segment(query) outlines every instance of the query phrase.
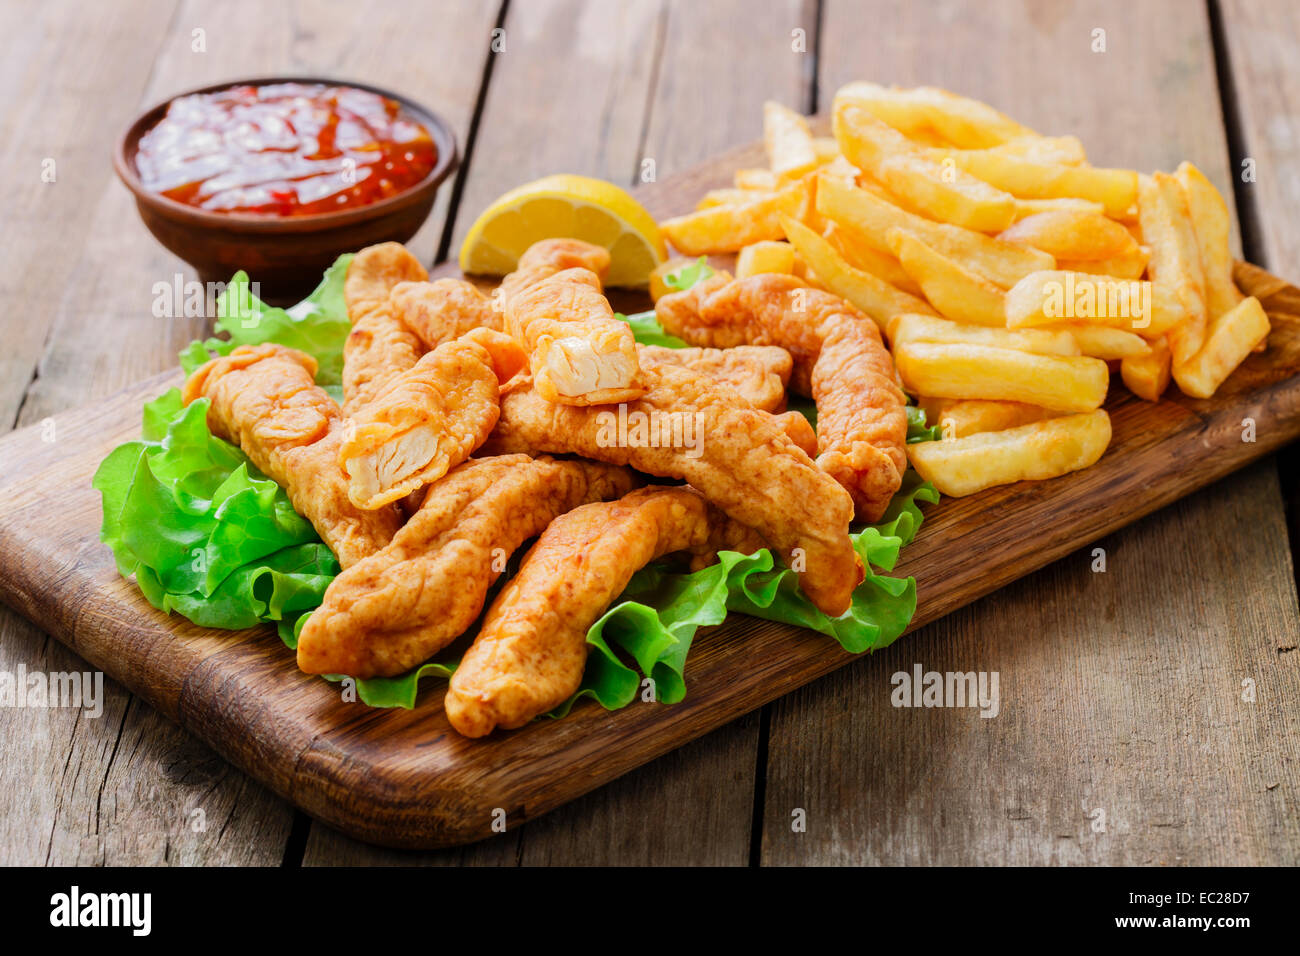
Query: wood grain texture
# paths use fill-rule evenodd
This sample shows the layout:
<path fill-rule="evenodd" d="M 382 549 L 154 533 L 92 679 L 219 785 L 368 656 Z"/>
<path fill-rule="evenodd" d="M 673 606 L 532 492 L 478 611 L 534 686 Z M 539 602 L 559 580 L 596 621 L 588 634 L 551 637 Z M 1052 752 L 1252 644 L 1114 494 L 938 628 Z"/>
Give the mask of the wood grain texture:
<path fill-rule="evenodd" d="M 1279 813 L 1276 792 L 1225 787 L 1263 759 L 1276 769 L 1296 747 L 1283 710 L 1229 709 L 1223 719 L 1169 721 L 1158 714 L 1174 694 L 1193 693 L 1214 674 L 1219 698 L 1232 695 L 1233 674 L 1257 672 L 1263 659 L 1271 679 L 1286 689 L 1295 677 L 1284 661 L 1268 662 L 1257 651 L 1295 633 L 1295 592 L 1280 585 L 1288 554 L 1275 481 L 1267 467 L 1231 479 L 1137 526 L 1097 542 L 1113 559 L 1107 575 L 1090 574 L 1091 550 L 1077 551 L 1052 568 L 918 632 L 883 656 L 845 669 L 775 705 L 770 743 L 762 862 L 1093 863 L 1272 861 L 1294 854 L 1298 835 Z M 1229 170 L 1205 10 L 1183 4 L 946 4 L 928 11 L 833 1 L 826 7 L 821 66 L 823 96 L 860 74 L 865 36 L 895 38 L 876 49 L 871 77 L 901 84 L 931 83 L 983 98 L 1042 132 L 1077 134 L 1095 163 L 1170 169 L 1189 157 L 1231 198 Z M 889 677 L 917 662 L 939 671 L 999 670 L 1014 710 L 986 722 L 969 711 L 895 710 L 888 703 Z M 1214 563 L 1212 580 L 1187 568 L 1205 555 L 1201 546 L 1244 512 L 1252 530 L 1248 562 Z M 1123 815 L 1124 838 L 1092 841 L 1082 802 Z M 1256 631 L 1235 632 L 1222 608 L 1240 608 L 1247 594 L 1261 618 Z M 1237 745 L 1260 722 L 1278 730 L 1252 760 Z M 1213 648 L 1189 663 L 1181 646 L 1187 633 L 1213 634 Z M 809 810 L 809 832 L 792 833 L 788 816 L 793 805 Z M 1150 777 L 1177 771 L 1188 783 L 1153 788 Z M 1106 30 L 1106 53 L 1091 52 L 1094 29 Z M 1254 596 L 1261 574 L 1278 586 Z M 1164 728 L 1132 740 L 1131 727 Z M 836 750 L 835 772 L 825 770 L 829 749 Z M 1269 856 L 1270 835 L 1282 856 Z"/>
<path fill-rule="evenodd" d="M 135 430 L 140 403 L 179 376 L 143 383 L 97 406 L 55 418 L 64 437 L 52 446 L 41 443 L 39 429 L 25 429 L 0 441 L 0 499 L 7 503 L 0 517 L 0 597 L 50 632 L 306 812 L 366 841 L 432 847 L 487 837 L 498 809 L 512 825 L 534 818 L 853 660 L 832 642 L 803 631 L 739 616 L 698 639 L 688 673 L 689 694 L 678 706 L 636 705 L 612 713 L 584 703 L 566 720 L 538 722 L 490 741 L 469 741 L 451 732 L 440 709 L 442 688 L 427 684 L 414 711 L 378 711 L 340 701 L 336 687 L 297 672 L 291 656 L 266 629 L 232 633 L 209 631 L 154 614 L 129 583 L 117 577 L 107 552 L 94 540 L 100 509 L 87 480 L 104 452 Z M 915 624 L 921 626 L 1262 456 L 1300 431 L 1300 292 L 1245 266 L 1239 276 L 1248 288 L 1258 288 L 1276 323 L 1267 352 L 1250 358 L 1212 401 L 1173 400 L 1154 405 L 1118 395 L 1111 405 L 1116 437 L 1098 466 L 1052 481 L 1003 487 L 938 507 L 906 555 L 901 570 L 916 575 L 921 601 Z M 1240 419 L 1247 413 L 1263 424 L 1257 444 L 1240 441 Z M 674 189 L 672 180 L 646 188 Z"/>
<path fill-rule="evenodd" d="M 20 423 L 38 422 L 53 412 L 96 398 L 175 364 L 176 350 L 209 328 L 206 317 L 157 318 L 152 315 L 153 283 L 192 272 L 149 237 L 107 161 L 113 139 L 139 109 L 190 87 L 275 72 L 361 78 L 404 91 L 443 113 L 464 142 L 496 13 L 493 5 L 460 1 L 436 7 L 414 1 L 369 7 L 335 0 L 286 4 L 239 2 L 220 7 L 187 1 L 128 5 L 10 4 L 4 7 L 5 35 L 26 38 L 2 69 L 14 94 L 2 118 L 12 168 L 30 168 L 32 175 L 9 177 L 0 199 L 15 236 L 10 281 L 0 293 L 9 322 L 0 369 L 0 412 L 7 428 L 21 403 Z M 4 711 L 0 725 L 19 738 L 29 732 L 35 748 L 20 756 L 36 765 L 67 769 L 60 784 L 35 794 L 24 788 L 0 790 L 0 817 L 24 849 L 22 860 L 124 864 L 165 862 L 280 863 L 293 811 L 203 747 L 114 686 L 124 705 L 116 720 L 80 721 L 75 712 Z M 45 659 L 48 639 L 6 610 L 0 610 L 5 639 L 0 658 L 6 670 Z M 411 248 L 430 262 L 442 231 L 451 190 L 448 185 Z M 210 830 L 189 830 L 177 807 L 195 802 L 192 783 L 200 786 Z M 57 182 L 41 183 L 39 161 L 45 154 L 56 160 Z M 48 719 L 58 733 L 36 733 L 31 722 Z M 119 742 L 131 743 L 130 761 L 121 760 Z M 27 845 L 34 834 L 49 844 Z"/>

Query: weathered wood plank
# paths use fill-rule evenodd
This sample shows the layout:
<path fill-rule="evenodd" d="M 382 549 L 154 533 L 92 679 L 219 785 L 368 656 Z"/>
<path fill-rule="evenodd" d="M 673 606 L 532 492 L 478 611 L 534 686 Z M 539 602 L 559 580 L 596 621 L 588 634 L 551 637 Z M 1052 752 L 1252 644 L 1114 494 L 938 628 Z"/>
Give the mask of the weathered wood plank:
<path fill-rule="evenodd" d="M 865 862 L 959 864 L 1074 862 L 1244 863 L 1293 861 L 1300 852 L 1300 829 L 1284 810 L 1296 795 L 1294 715 L 1279 705 L 1296 687 L 1297 667 L 1274 646 L 1296 642 L 1296 607 L 1275 473 L 1265 464 L 1098 543 L 1111 557 L 1106 575 L 1091 574 L 1089 549 L 901 641 L 878 659 L 860 662 L 776 704 L 771 725 L 763 863 Z M 1169 169 L 1189 157 L 1224 190 L 1230 182 L 1205 10 L 1179 3 L 1032 4 L 974 3 L 920 8 L 830 1 L 826 6 L 820 76 L 826 102 L 842 82 L 861 77 L 906 85 L 930 83 L 982 98 L 1043 132 L 1079 134 L 1095 163 Z M 1000 671 L 1005 705 L 999 718 L 983 721 L 970 710 L 896 710 L 889 705 L 890 677 L 917 662 L 930 671 Z M 1255 705 L 1236 704 L 1245 677 L 1271 689 Z M 1092 834 L 1086 811 L 1102 807 L 1110 818 L 1106 834 Z M 808 810 L 808 833 L 791 832 L 793 809 Z M 1093 29 L 1106 30 L 1107 53 L 1092 53 Z"/>

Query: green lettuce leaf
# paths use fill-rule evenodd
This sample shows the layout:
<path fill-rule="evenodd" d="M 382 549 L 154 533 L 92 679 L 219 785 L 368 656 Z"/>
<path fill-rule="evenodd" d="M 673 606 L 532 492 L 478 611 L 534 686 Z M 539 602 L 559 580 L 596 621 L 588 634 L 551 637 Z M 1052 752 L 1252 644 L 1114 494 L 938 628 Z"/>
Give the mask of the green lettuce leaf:
<path fill-rule="evenodd" d="M 680 291 L 687 290 L 697 283 L 711 277 L 714 273 L 705 256 L 700 256 L 696 262 L 688 264 L 664 276 L 664 284 L 668 287 Z"/>

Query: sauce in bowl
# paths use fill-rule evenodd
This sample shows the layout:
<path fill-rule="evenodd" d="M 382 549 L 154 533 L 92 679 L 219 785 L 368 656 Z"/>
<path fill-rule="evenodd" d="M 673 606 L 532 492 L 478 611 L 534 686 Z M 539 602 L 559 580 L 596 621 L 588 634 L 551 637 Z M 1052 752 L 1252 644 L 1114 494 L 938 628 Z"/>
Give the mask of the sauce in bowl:
<path fill-rule="evenodd" d="M 164 117 L 140 139 L 134 165 L 145 188 L 183 204 L 213 212 L 274 217 L 299 217 L 365 206 L 408 190 L 426 178 L 437 164 L 438 152 L 427 128 L 404 113 L 398 101 L 354 87 L 288 82 L 254 86 L 245 85 L 177 98 L 171 102 Z"/>

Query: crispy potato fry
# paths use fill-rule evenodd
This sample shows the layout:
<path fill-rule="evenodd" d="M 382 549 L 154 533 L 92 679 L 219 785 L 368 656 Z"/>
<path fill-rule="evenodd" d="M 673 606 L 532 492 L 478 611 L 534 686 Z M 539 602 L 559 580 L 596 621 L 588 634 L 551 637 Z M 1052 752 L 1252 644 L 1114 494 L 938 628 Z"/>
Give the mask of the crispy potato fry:
<path fill-rule="evenodd" d="M 787 216 L 782 219 L 785 233 L 808 267 L 815 273 L 817 284 L 846 300 L 868 315 L 883 329 L 895 314 L 911 312 L 933 315 L 933 310 L 927 303 L 896 288 L 871 273 L 853 267 L 821 236 L 803 224 Z"/>
<path fill-rule="evenodd" d="M 1051 268 L 1055 261 L 1049 254 L 1008 243 L 980 233 L 947 224 L 937 223 L 911 213 L 863 188 L 852 187 L 833 177 L 819 175 L 816 196 L 816 209 L 829 219 L 850 230 L 859 238 L 881 251 L 893 255 L 886 236 L 891 228 L 899 228 L 916 236 L 937 251 L 1002 288 L 1008 288 L 1030 273 Z"/>
<path fill-rule="evenodd" d="M 718 206 L 742 204 L 771 196 L 774 191 L 750 190 L 731 188 L 709 190 L 696 204 L 696 210 L 702 210 Z"/>
<path fill-rule="evenodd" d="M 1151 176 L 1142 178 L 1139 215 L 1143 236 L 1152 253 L 1147 269 L 1154 285 L 1167 291 L 1183 311 L 1183 320 L 1167 332 L 1174 366 L 1188 362 L 1202 347 L 1206 335 L 1207 315 L 1205 300 L 1205 282 L 1196 235 L 1190 217 L 1187 200 L 1178 181 L 1167 174 L 1157 172 Z"/>
<path fill-rule="evenodd" d="M 983 432 L 951 440 L 908 445 L 908 455 L 918 473 L 944 494 L 955 497 L 969 495 L 993 486 L 1024 480 L 1041 480 L 1056 477 L 1091 466 L 1102 456 L 1112 435 L 1108 414 L 1098 409 L 1088 413 L 1057 417 L 1001 431 Z"/>
<path fill-rule="evenodd" d="M 1062 412 L 1083 412 L 1099 407 L 1104 400 L 1109 382 L 1109 371 L 1104 361 L 1090 357 L 1043 355 L 984 345 L 917 342 L 896 345 L 893 352 L 897 368 L 908 391 L 918 394 L 965 399 L 991 399 L 1023 402 Z"/>
<path fill-rule="evenodd" d="M 770 169 L 748 168 L 736 169 L 733 178 L 733 184 L 737 189 L 771 192 L 779 188 L 781 183 L 778 177 Z"/>
<path fill-rule="evenodd" d="M 1000 431 L 1055 417 L 1060 414 L 1040 407 L 1017 402 L 985 400 L 959 400 L 950 403 L 938 413 L 935 423 L 939 425 L 943 441 L 947 441 L 983 432 Z"/>
<path fill-rule="evenodd" d="M 1128 280 L 1140 279 L 1145 272 L 1151 251 L 1146 246 L 1138 246 L 1134 256 L 1122 258 L 1093 260 L 1074 260 L 1066 258 L 1057 260 L 1057 269 L 1064 271 L 1071 271 Z"/>
<path fill-rule="evenodd" d="M 1080 322 L 1131 331 L 1153 338 L 1166 333 L 1183 320 L 1184 313 L 1171 295 L 1144 280 L 1123 280 L 1083 273 L 1052 270 L 1028 275 L 1006 293 L 1006 322 L 1008 329 L 1057 324 L 1064 322 Z"/>
<path fill-rule="evenodd" d="M 1174 359 L 1172 374 L 1180 389 L 1193 398 L 1209 398 L 1257 345 L 1265 341 L 1270 330 L 1270 322 L 1258 299 L 1252 296 L 1245 299 L 1236 307 L 1215 320 L 1211 325 L 1201 349 L 1188 361 L 1181 365 Z"/>
<path fill-rule="evenodd" d="M 892 347 L 907 342 L 927 342 L 969 344 L 1019 350 L 1036 354 L 1066 356 L 1077 356 L 1083 353 L 1075 339 L 1069 332 L 1058 330 L 1028 329 L 1012 330 L 961 323 L 920 314 L 899 314 L 891 320 L 887 328 L 887 337 Z"/>
<path fill-rule="evenodd" d="M 1150 352 L 1145 355 L 1123 359 L 1120 364 L 1120 372 L 1125 385 L 1139 397 L 1152 402 L 1158 401 L 1170 382 L 1171 374 L 1171 356 L 1166 337 L 1162 336 L 1150 343 Z"/>
<path fill-rule="evenodd" d="M 760 273 L 772 273 L 793 274 L 795 254 L 794 248 L 787 242 L 781 241 L 767 240 L 744 247 L 739 253 L 736 265 L 736 277 L 741 278 Z"/>
<path fill-rule="evenodd" d="M 778 240 L 783 238 L 780 219 L 782 215 L 798 215 L 805 199 L 808 187 L 801 181 L 784 187 L 770 195 L 749 203 L 718 206 L 666 220 L 660 223 L 661 232 L 673 246 L 684 254 L 694 256 L 713 253 L 737 252 L 745 246 L 763 240 Z"/>
<path fill-rule="evenodd" d="M 967 151 L 953 150 L 948 153 L 957 167 L 1009 194 L 1023 199 L 1078 198 L 1101 203 L 1108 215 L 1118 217 L 1126 214 L 1138 199 L 1138 174 L 1132 170 L 1099 168 L 1038 161 L 991 151 Z"/>
<path fill-rule="evenodd" d="M 1003 143 L 989 148 L 992 152 L 1021 157 L 1040 162 L 1051 162 L 1067 165 L 1080 165 L 1086 163 L 1086 153 L 1082 142 L 1075 136 L 1050 137 L 1046 136 L 1028 136 Z"/>
<path fill-rule="evenodd" d="M 817 166 L 818 162 L 814 141 L 805 118 L 798 113 L 774 101 L 768 100 L 763 105 L 764 129 L 764 141 L 771 171 L 779 177 L 797 178 Z"/>
<path fill-rule="evenodd" d="M 834 108 L 837 113 L 842 103 L 851 102 L 865 108 L 876 117 L 910 137 L 923 141 L 936 135 L 951 144 L 964 149 L 981 149 L 1029 137 L 1037 137 L 1036 133 L 984 103 L 932 87 L 903 88 L 882 86 L 865 82 L 854 82 L 841 87 L 835 95 Z"/>
<path fill-rule="evenodd" d="M 1104 215 L 1105 207 L 1100 203 L 1087 200 L 1070 198 L 1038 199 L 1027 199 L 1016 197 L 1016 222 L 1044 212 L 1063 210 L 1094 213 L 1098 215 Z"/>
<path fill-rule="evenodd" d="M 1208 319 L 1213 320 L 1237 307 L 1244 298 L 1232 279 L 1233 259 L 1230 250 L 1230 219 L 1225 201 L 1213 184 L 1192 163 L 1184 161 L 1176 171 L 1175 176 L 1185 195 L 1200 256 L 1204 279 Z"/>
<path fill-rule="evenodd" d="M 904 135 L 862 107 L 846 102 L 837 107 L 834 117 L 835 135 L 843 154 L 854 164 L 906 200 L 909 205 L 934 219 L 982 232 L 998 232 L 1014 222 L 1016 205 L 1013 197 L 963 172 L 949 160 L 931 158 L 910 143 Z"/>
<path fill-rule="evenodd" d="M 833 136 L 827 137 L 813 137 L 813 146 L 818 164 L 829 164 L 841 156 L 838 145 Z"/>
<path fill-rule="evenodd" d="M 924 292 L 893 255 L 877 250 L 874 246 L 862 241 L 854 232 L 828 220 L 822 235 L 850 265 L 877 276 L 895 287 L 916 297 L 924 297 Z"/>
<path fill-rule="evenodd" d="M 930 303 L 943 315 L 956 321 L 1000 328 L 1006 327 L 1005 293 L 995 285 L 937 252 L 918 238 L 902 230 L 892 229 L 887 237 L 901 265 L 921 287 Z"/>
<path fill-rule="evenodd" d="M 1150 345 L 1141 337 L 1131 332 L 1107 326 L 1082 323 L 1066 323 L 1061 325 L 1045 326 L 1040 330 L 1062 331 L 1073 337 L 1083 355 L 1110 361 L 1145 356 L 1151 351 Z"/>
<path fill-rule="evenodd" d="M 1124 226 L 1102 215 L 1068 210 L 1055 210 L 1041 213 L 1022 220 L 1000 234 L 999 238 L 1005 241 L 1032 246 L 1050 254 L 1056 259 L 1099 260 L 1134 257 L 1140 253 L 1140 246 Z"/>

